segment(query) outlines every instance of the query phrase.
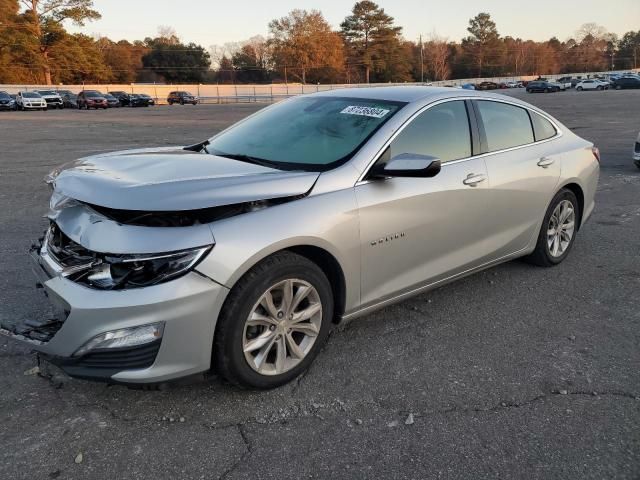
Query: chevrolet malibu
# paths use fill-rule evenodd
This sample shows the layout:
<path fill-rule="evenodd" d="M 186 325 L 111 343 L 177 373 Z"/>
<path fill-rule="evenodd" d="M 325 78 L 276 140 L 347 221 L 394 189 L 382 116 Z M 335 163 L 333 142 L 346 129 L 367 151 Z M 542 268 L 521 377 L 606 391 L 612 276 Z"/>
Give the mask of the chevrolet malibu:
<path fill-rule="evenodd" d="M 250 388 L 271 388 L 286 383 L 307 369 L 320 350 L 333 323 L 351 319 L 511 259 L 526 257 L 532 264 L 552 268 L 567 258 L 579 231 L 592 212 L 599 171 L 599 150 L 544 112 L 524 102 L 494 94 L 432 87 L 386 87 L 333 91 L 294 98 L 266 108 L 200 144 L 183 147 L 136 150 L 87 157 L 60 167 L 46 178 L 52 189 L 47 233 L 32 249 L 33 269 L 57 313 L 52 320 L 3 327 L 3 333 L 30 343 L 38 353 L 73 376 L 116 383 L 152 385 L 214 370 L 233 383 Z"/>

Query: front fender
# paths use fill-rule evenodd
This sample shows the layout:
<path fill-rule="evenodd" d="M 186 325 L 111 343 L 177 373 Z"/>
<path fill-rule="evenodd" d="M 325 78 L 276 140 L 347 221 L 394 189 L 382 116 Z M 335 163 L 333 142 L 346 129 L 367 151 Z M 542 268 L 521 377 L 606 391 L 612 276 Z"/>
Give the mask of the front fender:
<path fill-rule="evenodd" d="M 241 277 L 255 265 L 273 253 L 289 248 L 301 246 L 312 246 L 323 249 L 334 257 L 343 271 L 346 287 L 345 311 L 356 307 L 360 300 L 360 247 L 358 210 L 353 189 L 350 188 L 325 194 L 308 196 L 302 199 L 230 218 L 209 224 L 217 243 L 211 252 L 196 268 L 200 273 L 231 289 Z"/>

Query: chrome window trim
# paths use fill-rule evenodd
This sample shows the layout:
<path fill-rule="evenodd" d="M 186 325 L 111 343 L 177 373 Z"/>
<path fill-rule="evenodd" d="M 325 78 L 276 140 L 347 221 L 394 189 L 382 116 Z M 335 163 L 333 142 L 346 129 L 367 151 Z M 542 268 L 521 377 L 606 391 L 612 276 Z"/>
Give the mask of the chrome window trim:
<path fill-rule="evenodd" d="M 540 111 L 534 110 L 528 107 L 507 100 L 481 97 L 475 96 L 463 96 L 461 97 L 453 97 L 436 101 L 422 107 L 404 122 L 383 145 L 370 162 L 356 181 L 355 186 L 369 183 L 369 180 L 365 180 L 366 176 L 388 147 L 403 130 L 419 115 L 431 108 L 441 104 L 456 101 L 474 100 L 479 101 L 489 101 L 511 105 L 539 115 L 549 121 L 554 127 L 556 131 L 556 135 L 546 139 L 526 144 L 476 155 L 460 159 L 443 162 L 442 167 L 488 156 L 512 151 L 534 145 L 541 144 L 557 139 L 563 136 L 563 132 L 555 121 L 546 114 Z M 535 132 L 532 124 L 531 126 L 533 135 L 535 140 Z"/>

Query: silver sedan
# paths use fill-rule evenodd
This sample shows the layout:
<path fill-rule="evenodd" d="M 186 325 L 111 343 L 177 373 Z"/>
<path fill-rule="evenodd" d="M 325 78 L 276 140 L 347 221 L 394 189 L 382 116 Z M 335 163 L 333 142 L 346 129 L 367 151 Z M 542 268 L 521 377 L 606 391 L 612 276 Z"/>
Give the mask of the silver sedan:
<path fill-rule="evenodd" d="M 317 355 L 333 323 L 352 319 L 505 261 L 523 257 L 538 266 L 553 267 L 567 258 L 578 232 L 592 213 L 599 172 L 599 150 L 544 112 L 522 101 L 500 95 L 432 87 L 386 87 L 340 90 L 299 97 L 272 105 L 198 145 L 117 152 L 84 158 L 57 169 L 47 179 L 52 188 L 49 230 L 32 252 L 35 273 L 57 312 L 56 319 L 4 327 L 3 333 L 31 343 L 40 354 L 74 376 L 127 384 L 156 384 L 214 369 L 233 383 L 252 388 L 272 388 L 300 376 Z"/>

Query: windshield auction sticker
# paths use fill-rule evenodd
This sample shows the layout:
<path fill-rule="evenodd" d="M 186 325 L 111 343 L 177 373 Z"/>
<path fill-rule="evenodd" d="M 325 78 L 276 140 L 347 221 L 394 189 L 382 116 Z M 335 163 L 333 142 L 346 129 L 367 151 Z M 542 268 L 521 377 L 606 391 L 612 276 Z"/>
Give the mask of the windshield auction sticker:
<path fill-rule="evenodd" d="M 382 118 L 388 114 L 390 110 L 381 109 L 381 108 L 358 106 L 349 106 L 340 112 L 343 114 L 357 115 L 370 117 L 377 118 Z"/>

